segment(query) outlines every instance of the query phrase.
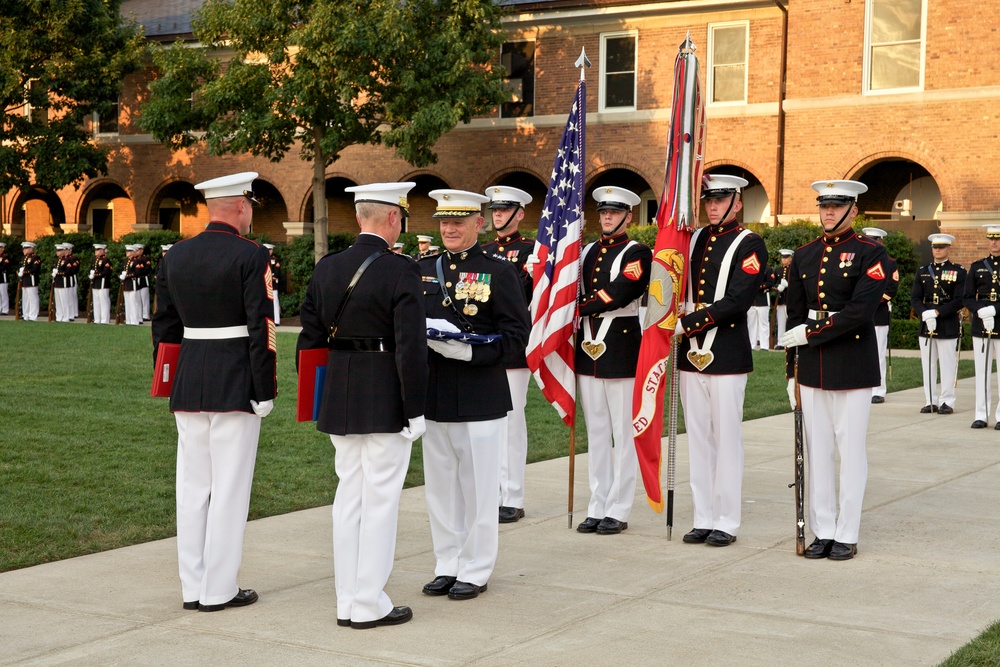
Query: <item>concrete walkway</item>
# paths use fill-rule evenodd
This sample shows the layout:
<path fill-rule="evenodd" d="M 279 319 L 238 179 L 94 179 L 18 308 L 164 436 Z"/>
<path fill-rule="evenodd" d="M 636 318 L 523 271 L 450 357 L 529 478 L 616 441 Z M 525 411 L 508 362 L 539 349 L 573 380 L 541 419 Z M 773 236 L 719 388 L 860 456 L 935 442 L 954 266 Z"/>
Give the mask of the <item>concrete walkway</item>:
<path fill-rule="evenodd" d="M 0 574 L 0 665 L 593 665 L 936 665 L 1000 616 L 1000 545 L 995 516 L 1000 503 L 1000 432 L 972 429 L 973 380 L 959 382 L 958 409 L 954 416 L 920 415 L 921 389 L 890 394 L 885 404 L 873 407 L 868 445 L 870 471 L 858 558 L 848 562 L 808 561 L 795 555 L 792 480 L 792 419 L 787 414 L 747 423 L 743 526 L 737 543 L 725 549 L 681 543 L 691 517 L 685 437 L 679 437 L 676 523 L 672 542 L 666 539 L 663 517 L 652 512 L 639 492 L 627 532 L 619 536 L 582 535 L 566 528 L 566 458 L 528 466 L 526 520 L 501 527 L 499 562 L 487 592 L 477 600 L 460 602 L 421 595 L 421 585 L 432 578 L 433 561 L 422 487 L 404 491 L 395 568 L 388 590 L 395 603 L 412 606 L 415 620 L 403 626 L 361 631 L 336 626 L 329 506 L 256 521 L 248 526 L 241 584 L 259 590 L 259 604 L 212 614 L 182 611 L 174 540 L 165 540 Z M 574 524 L 585 517 L 587 498 L 586 456 L 578 460 Z"/>

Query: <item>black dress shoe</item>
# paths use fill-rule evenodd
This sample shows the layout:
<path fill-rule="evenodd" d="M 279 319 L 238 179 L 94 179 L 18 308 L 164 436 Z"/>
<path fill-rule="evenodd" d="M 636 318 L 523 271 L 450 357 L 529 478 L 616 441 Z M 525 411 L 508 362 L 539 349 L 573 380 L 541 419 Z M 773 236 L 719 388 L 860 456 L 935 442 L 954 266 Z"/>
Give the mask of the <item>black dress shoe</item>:
<path fill-rule="evenodd" d="M 590 517 L 588 517 L 576 527 L 577 532 L 586 533 L 592 533 L 596 531 L 598 526 L 601 522 L 601 519 Z"/>
<path fill-rule="evenodd" d="M 348 619 L 337 618 L 337 625 L 341 627 L 350 627 L 351 625 L 351 621 L 352 620 Z"/>
<path fill-rule="evenodd" d="M 779 351 L 785 350 L 785 347 L 781 345 L 776 345 L 774 349 L 774 350 Z"/>
<path fill-rule="evenodd" d="M 183 602 L 183 610 L 199 610 L 199 601 L 194 601 L 192 602 Z"/>
<path fill-rule="evenodd" d="M 371 621 L 361 622 L 350 622 L 350 626 L 354 629 L 370 629 L 380 626 L 401 624 L 409 621 L 413 618 L 412 610 L 406 606 L 395 606 L 387 615 L 380 619 Z M 339 624 L 341 619 L 337 619 Z"/>
<path fill-rule="evenodd" d="M 628 528 L 628 523 L 610 517 L 606 517 L 597 525 L 596 532 L 603 535 L 620 533 Z"/>
<path fill-rule="evenodd" d="M 465 582 L 456 581 L 448 593 L 448 598 L 456 600 L 463 600 L 476 598 L 481 593 L 487 592 L 487 583 L 481 586 Z"/>
<path fill-rule="evenodd" d="M 514 523 L 525 516 L 524 510 L 522 508 L 518 508 L 501 506 L 499 509 L 499 523 Z"/>
<path fill-rule="evenodd" d="M 709 535 L 713 531 L 710 529 L 701 529 L 695 528 L 683 536 L 683 542 L 688 543 L 699 544 L 704 543 Z"/>
<path fill-rule="evenodd" d="M 871 401 L 872 404 L 881 404 L 885 402 L 885 398 L 881 396 L 872 396 Z"/>
<path fill-rule="evenodd" d="M 952 407 L 946 404 L 942 404 L 937 412 L 942 415 L 953 414 L 954 411 Z"/>
<path fill-rule="evenodd" d="M 922 414 L 928 414 L 932 413 L 932 406 L 930 405 L 926 405 L 921 408 L 919 412 Z"/>
<path fill-rule="evenodd" d="M 199 604 L 198 611 L 207 612 L 221 611 L 227 607 L 235 607 L 246 606 L 255 603 L 259 597 L 257 593 L 251 589 L 240 589 L 236 596 L 229 601 L 225 603 L 213 605 L 209 605 Z"/>
<path fill-rule="evenodd" d="M 1000 430 L 1000 422 L 997 422 L 997 423 L 994 428 L 996 430 Z"/>
<path fill-rule="evenodd" d="M 722 547 L 730 545 L 737 540 L 737 536 L 718 530 L 714 530 L 705 538 L 705 543 L 712 546 Z"/>
<path fill-rule="evenodd" d="M 816 538 L 810 546 L 805 550 L 804 554 L 805 558 L 814 559 L 828 558 L 835 541 L 831 539 L 824 539 Z"/>
<path fill-rule="evenodd" d="M 830 550 L 828 557 L 831 560 L 847 560 L 852 559 L 857 552 L 857 548 L 856 544 L 847 544 L 838 542 L 834 542 Z"/>
<path fill-rule="evenodd" d="M 982 420 L 976 420 L 972 423 L 971 428 L 978 429 L 987 428 L 988 424 Z"/>
<path fill-rule="evenodd" d="M 438 576 L 431 582 L 424 585 L 423 592 L 428 595 L 439 596 L 446 595 L 458 579 L 454 576 Z"/>

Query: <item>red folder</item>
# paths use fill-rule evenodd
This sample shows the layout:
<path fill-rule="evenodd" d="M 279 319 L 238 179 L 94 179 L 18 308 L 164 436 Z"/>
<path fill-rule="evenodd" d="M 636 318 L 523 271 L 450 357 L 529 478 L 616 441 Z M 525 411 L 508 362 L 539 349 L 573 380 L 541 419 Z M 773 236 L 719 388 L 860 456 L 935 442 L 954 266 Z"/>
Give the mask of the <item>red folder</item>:
<path fill-rule="evenodd" d="M 296 418 L 297 422 L 313 421 L 317 420 L 322 394 L 329 351 L 327 347 L 318 349 L 300 350 L 299 355 L 297 393 Z"/>
<path fill-rule="evenodd" d="M 154 397 L 170 397 L 173 382 L 176 371 L 181 345 L 172 343 L 160 343 L 158 350 L 150 395 Z"/>

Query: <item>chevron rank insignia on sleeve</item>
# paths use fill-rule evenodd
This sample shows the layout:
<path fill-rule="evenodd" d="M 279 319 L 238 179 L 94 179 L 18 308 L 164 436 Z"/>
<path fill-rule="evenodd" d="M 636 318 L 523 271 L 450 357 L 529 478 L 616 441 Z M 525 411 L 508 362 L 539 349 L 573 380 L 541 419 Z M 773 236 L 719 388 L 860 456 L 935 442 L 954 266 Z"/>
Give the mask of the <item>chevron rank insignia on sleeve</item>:
<path fill-rule="evenodd" d="M 750 256 L 743 260 L 741 267 L 744 272 L 751 275 L 757 274 L 760 270 L 761 266 L 756 252 Z"/>
<path fill-rule="evenodd" d="M 634 260 L 627 264 L 622 272 L 626 277 L 634 281 L 636 281 L 640 279 L 643 273 L 642 265 L 640 260 Z"/>
<path fill-rule="evenodd" d="M 877 264 L 868 269 L 867 274 L 870 278 L 877 280 L 884 280 L 886 276 L 883 269 L 881 262 L 878 262 Z"/>

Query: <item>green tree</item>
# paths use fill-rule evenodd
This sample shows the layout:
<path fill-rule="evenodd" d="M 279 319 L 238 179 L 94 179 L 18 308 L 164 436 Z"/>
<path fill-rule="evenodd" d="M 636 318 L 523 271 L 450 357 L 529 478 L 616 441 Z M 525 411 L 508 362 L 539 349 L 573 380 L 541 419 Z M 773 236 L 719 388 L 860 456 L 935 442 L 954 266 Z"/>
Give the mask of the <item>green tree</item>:
<path fill-rule="evenodd" d="M 161 76 L 150 85 L 150 98 L 141 111 L 140 125 L 175 150 L 203 140 L 212 154 L 249 152 L 278 162 L 297 143 L 303 159 L 313 162 L 314 252 L 316 261 L 327 252 L 326 169 L 346 147 L 356 144 L 385 145 L 411 164 L 421 166 L 434 162 L 433 144 L 447 131 L 496 105 L 502 97 L 501 71 L 490 66 L 501 46 L 500 9 L 490 0 L 208 0 L 193 21 L 194 36 L 205 49 L 190 49 L 179 43 L 153 54 Z"/>
<path fill-rule="evenodd" d="M 0 127 L 0 195 L 16 187 L 27 188 L 33 183 L 57 189 L 106 172 L 107 153 L 86 130 L 84 122 L 94 111 L 107 118 L 116 109 L 124 76 L 138 69 L 143 48 L 142 31 L 119 16 L 120 0 L 1 0 L 0 5 L 0 87 L 5 115 Z"/>

